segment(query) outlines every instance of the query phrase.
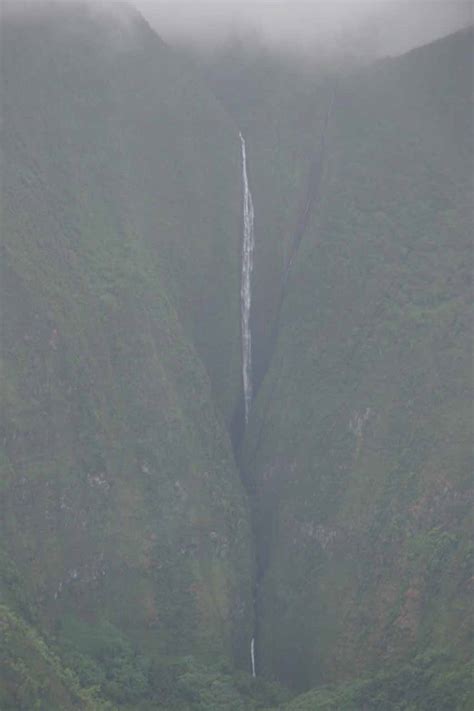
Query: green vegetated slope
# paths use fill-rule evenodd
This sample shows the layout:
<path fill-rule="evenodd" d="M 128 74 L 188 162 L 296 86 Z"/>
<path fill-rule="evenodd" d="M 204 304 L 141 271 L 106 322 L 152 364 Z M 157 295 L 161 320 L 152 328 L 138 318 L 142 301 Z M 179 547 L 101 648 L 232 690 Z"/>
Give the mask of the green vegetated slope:
<path fill-rule="evenodd" d="M 247 507 L 225 426 L 239 395 L 239 333 L 240 173 L 238 133 L 213 96 L 139 19 L 127 13 L 117 20 L 76 8 L 2 19 L 2 273 L 0 538 L 6 561 L 1 567 L 2 640 L 7 690 L 1 708 L 83 708 L 62 663 L 76 670 L 82 684 L 115 701 L 136 704 L 149 692 L 149 665 L 192 654 L 201 662 L 247 665 L 253 615 L 251 600 L 252 557 Z"/>
<path fill-rule="evenodd" d="M 110 707 L 93 691 L 81 687 L 78 677 L 68 668 L 62 662 L 51 650 L 35 629 L 19 616 L 14 614 L 8 607 L 0 605 L 0 623 L 2 631 L 2 641 L 0 649 L 0 707 L 5 711 L 14 711 L 21 709 L 58 709 L 66 711 L 73 709 L 105 710 Z"/>
<path fill-rule="evenodd" d="M 469 709 L 469 605 L 472 546 L 467 545 L 470 507 L 469 248 L 471 170 L 470 35 L 463 33 L 339 80 L 328 130 L 319 204 L 294 258 L 285 288 L 282 281 L 334 86 L 328 71 L 302 72 L 289 60 L 235 49 L 204 68 L 214 92 L 133 13 L 106 14 L 56 6 L 53 11 L 2 20 L 2 193 L 0 519 L 0 709 L 177 709 L 181 711 L 278 709 Z M 239 127 L 245 133 L 256 218 L 253 330 L 257 381 L 267 371 L 244 443 L 243 474 L 254 491 L 254 529 L 260 580 L 257 609 L 258 673 L 300 690 L 320 687 L 290 702 L 280 688 L 235 670 L 248 667 L 249 641 L 253 633 L 252 552 L 248 509 L 227 436 L 240 401 L 239 275 L 241 218 Z"/>
<path fill-rule="evenodd" d="M 87 183 L 99 208 L 120 197 L 122 212 L 163 265 L 162 278 L 177 307 L 180 320 L 192 339 L 212 381 L 214 396 L 227 421 L 235 408 L 240 391 L 239 296 L 240 229 L 240 145 L 237 128 L 218 101 L 181 58 L 170 49 L 142 22 L 125 12 L 120 22 L 113 27 L 111 18 L 96 12 L 86 21 L 87 10 L 79 4 L 49 25 L 42 13 L 35 22 L 3 23 L 3 73 L 16 113 L 17 133 L 22 135 L 24 153 L 32 157 L 41 154 L 58 181 L 65 177 Z M 88 146 L 81 165 L 76 165 L 76 153 Z M 91 169 L 97 172 L 92 186 L 88 180 Z M 59 17 L 61 6 L 55 6 L 51 16 Z"/>
<path fill-rule="evenodd" d="M 340 79 L 330 124 L 320 203 L 296 255 L 288 281 L 275 351 L 255 406 L 245 444 L 244 466 L 256 484 L 260 584 L 258 652 L 261 671 L 300 689 L 353 678 L 433 649 L 463 664 L 471 653 L 472 545 L 469 541 L 472 504 L 470 326 L 470 264 L 472 164 L 472 32 L 463 32 L 398 58 Z M 320 708 L 360 708 L 335 701 Z"/>
<path fill-rule="evenodd" d="M 467 711 L 472 708 L 472 692 L 473 664 L 452 659 L 444 652 L 431 651 L 418 655 L 406 662 L 380 672 L 370 678 L 357 680 L 335 687 L 321 688 L 301 695 L 284 707 L 286 711 L 358 711 L 362 709 L 369 711 L 444 711 L 448 709 Z"/>

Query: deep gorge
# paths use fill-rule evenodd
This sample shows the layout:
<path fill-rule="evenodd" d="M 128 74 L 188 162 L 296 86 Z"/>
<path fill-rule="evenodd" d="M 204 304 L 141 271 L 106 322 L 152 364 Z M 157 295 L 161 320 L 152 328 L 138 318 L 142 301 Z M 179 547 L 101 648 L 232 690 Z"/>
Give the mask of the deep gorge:
<path fill-rule="evenodd" d="M 461 32 L 395 58 L 330 71 L 326 65 L 302 71 L 296 61 L 234 44 L 209 57 L 169 48 L 133 11 L 125 25 L 87 13 L 78 5 L 36 13 L 28 19 L 2 16 L 2 181 L 0 514 L 0 707 L 6 710 L 217 709 L 421 709 L 470 708 L 470 517 L 472 501 L 470 429 L 470 219 L 472 143 L 470 97 L 472 32 Z"/>
<path fill-rule="evenodd" d="M 243 401 L 244 405 L 243 420 L 237 428 L 240 435 L 233 437 L 237 466 L 241 460 L 240 450 L 249 420 L 251 406 L 254 397 L 252 363 L 251 304 L 254 240 L 254 206 L 248 177 L 246 144 L 241 132 L 239 136 L 242 146 L 242 203 L 243 207 L 241 299 L 242 380 Z M 276 343 L 279 324 L 279 319 L 292 264 L 319 198 L 325 157 L 324 151 L 336 91 L 334 87 L 323 125 L 319 145 L 311 159 L 307 182 L 308 185 L 297 216 L 296 226 L 281 279 L 281 293 L 273 327 L 270 336 L 271 342 L 270 359 Z M 254 546 L 256 553 L 254 594 L 254 630 L 251 642 L 251 675 L 256 677 L 256 661 L 258 653 L 258 629 L 260 609 L 259 590 L 265 571 L 265 562 L 260 552 L 259 533 L 259 524 L 258 519 L 251 523 L 254 540 Z M 256 497 L 255 486 L 241 469 L 241 479 L 250 501 L 251 518 L 258 517 L 259 506 Z M 263 382 L 268 365 L 260 377 Z M 239 417 L 240 407 L 233 420 Z"/>

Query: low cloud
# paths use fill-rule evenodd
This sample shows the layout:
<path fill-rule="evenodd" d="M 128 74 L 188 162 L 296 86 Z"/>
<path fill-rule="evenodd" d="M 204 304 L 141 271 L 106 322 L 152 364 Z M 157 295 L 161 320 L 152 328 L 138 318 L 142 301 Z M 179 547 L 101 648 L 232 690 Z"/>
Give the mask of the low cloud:
<path fill-rule="evenodd" d="M 193 41 L 202 45 L 220 43 L 230 36 L 252 34 L 270 45 L 298 51 L 338 50 L 352 47 L 359 51 L 377 55 L 396 54 L 456 30 L 473 22 L 473 6 L 471 0 L 135 0 L 137 6 L 163 36 L 170 41 Z"/>
<path fill-rule="evenodd" d="M 214 47 L 231 38 L 250 36 L 269 46 L 295 52 L 312 53 L 324 52 L 337 53 L 354 53 L 380 56 L 397 54 L 473 23 L 473 0 L 131 0 L 127 3 L 114 0 L 85 0 L 84 4 L 88 4 L 101 12 L 105 9 L 126 15 L 125 5 L 135 6 L 163 38 L 169 42 L 192 43 L 205 47 Z M 3 8 L 21 10 L 72 3 L 80 4 L 81 0 L 1 0 Z"/>

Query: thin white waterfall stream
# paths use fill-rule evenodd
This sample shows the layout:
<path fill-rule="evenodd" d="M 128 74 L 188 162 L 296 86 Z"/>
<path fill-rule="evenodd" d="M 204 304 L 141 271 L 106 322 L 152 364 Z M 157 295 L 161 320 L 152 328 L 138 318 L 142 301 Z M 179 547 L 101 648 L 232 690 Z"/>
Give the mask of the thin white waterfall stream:
<path fill-rule="evenodd" d="M 243 208 L 243 233 L 241 279 L 241 322 L 242 344 L 242 376 L 243 384 L 245 425 L 247 424 L 253 396 L 252 371 L 252 345 L 250 323 L 251 301 L 252 296 L 251 289 L 251 280 L 253 268 L 254 240 L 254 207 L 248 179 L 247 166 L 246 143 L 240 132 L 242 155 Z"/>
<path fill-rule="evenodd" d="M 255 653 L 255 640 L 252 636 L 251 645 L 251 663 L 252 677 L 256 677 Z"/>
<path fill-rule="evenodd" d="M 253 258 L 255 242 L 254 233 L 254 207 L 248 179 L 246 145 L 245 141 L 241 133 L 239 133 L 241 143 L 242 165 L 243 207 L 243 230 L 241 276 L 241 328 L 242 350 L 242 375 L 244 402 L 244 413 L 245 425 L 247 425 L 253 397 L 252 366 L 252 345 L 250 321 L 251 310 Z M 255 645 L 255 638 L 252 637 L 250 645 L 251 670 L 252 676 L 256 678 Z"/>

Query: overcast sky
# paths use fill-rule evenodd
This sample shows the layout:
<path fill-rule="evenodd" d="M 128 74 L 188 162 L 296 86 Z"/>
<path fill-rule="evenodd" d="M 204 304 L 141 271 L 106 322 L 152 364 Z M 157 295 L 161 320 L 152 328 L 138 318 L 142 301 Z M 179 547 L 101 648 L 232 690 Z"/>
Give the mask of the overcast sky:
<path fill-rule="evenodd" d="M 451 32 L 473 21 L 473 0 L 134 0 L 136 5 L 166 39 L 189 38 L 199 41 L 219 40 L 226 36 L 250 29 L 272 43 L 293 48 L 352 42 L 365 43 L 370 51 L 375 51 L 379 54 L 394 54 Z"/>
<path fill-rule="evenodd" d="M 129 4 L 136 6 L 164 39 L 171 42 L 190 41 L 210 46 L 223 41 L 230 36 L 241 36 L 249 33 L 268 44 L 296 51 L 340 50 L 382 55 L 397 54 L 473 23 L 474 0 L 128 0 Z M 13 6 L 17 9 L 24 4 L 37 6 L 49 0 L 0 0 L 3 6 Z M 120 6 L 116 0 L 86 0 L 97 6 Z M 57 2 L 74 2 L 78 0 L 53 0 Z"/>

